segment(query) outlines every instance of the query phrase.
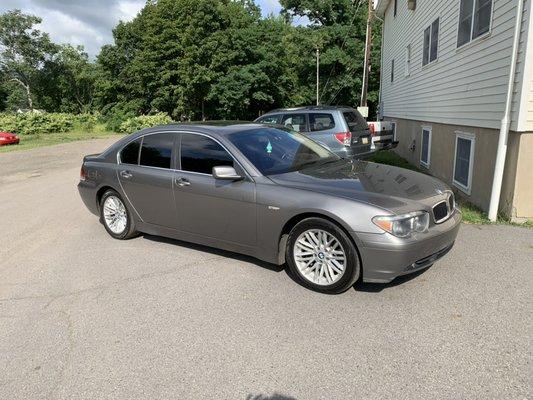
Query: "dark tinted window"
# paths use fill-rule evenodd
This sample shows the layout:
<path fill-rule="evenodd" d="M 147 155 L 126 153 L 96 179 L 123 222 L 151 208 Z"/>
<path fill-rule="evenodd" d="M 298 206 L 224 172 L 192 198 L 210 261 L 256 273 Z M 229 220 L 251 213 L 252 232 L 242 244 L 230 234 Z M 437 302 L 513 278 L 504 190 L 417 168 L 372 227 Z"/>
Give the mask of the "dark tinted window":
<path fill-rule="evenodd" d="M 351 132 L 354 132 L 368 129 L 368 126 L 366 121 L 358 112 L 354 111 L 347 111 L 349 112 L 344 112 L 343 115 L 348 126 Z"/>
<path fill-rule="evenodd" d="M 325 113 L 311 113 L 309 115 L 310 131 L 319 131 L 324 130 L 331 129 L 335 127 L 335 123 L 332 115 Z"/>
<path fill-rule="evenodd" d="M 138 163 L 138 159 L 140 144 L 140 139 L 139 139 L 130 143 L 126 146 L 123 149 L 120 154 L 120 157 L 121 163 L 130 164 L 136 164 Z"/>
<path fill-rule="evenodd" d="M 285 125 L 289 129 L 299 132 L 307 132 L 306 115 L 304 114 L 288 114 L 283 116 L 281 124 Z"/>
<path fill-rule="evenodd" d="M 267 124 L 277 124 L 279 120 L 280 115 L 278 114 L 274 115 L 270 115 L 262 117 L 257 120 L 257 122 Z"/>
<path fill-rule="evenodd" d="M 227 151 L 219 144 L 215 141 L 205 136 L 190 134 L 183 134 L 181 141 L 181 170 L 186 171 L 208 174 L 212 174 L 212 168 L 216 166 L 234 166 L 233 159 Z"/>
<path fill-rule="evenodd" d="M 140 163 L 140 165 L 163 168 L 171 168 L 171 156 L 174 138 L 174 135 L 170 134 L 155 134 L 144 136 L 142 144 Z"/>
<path fill-rule="evenodd" d="M 430 58 L 429 62 L 436 60 L 438 55 L 438 48 L 439 26 L 439 19 L 437 18 L 432 24 L 431 31 L 432 29 L 431 35 L 431 39 Z"/>

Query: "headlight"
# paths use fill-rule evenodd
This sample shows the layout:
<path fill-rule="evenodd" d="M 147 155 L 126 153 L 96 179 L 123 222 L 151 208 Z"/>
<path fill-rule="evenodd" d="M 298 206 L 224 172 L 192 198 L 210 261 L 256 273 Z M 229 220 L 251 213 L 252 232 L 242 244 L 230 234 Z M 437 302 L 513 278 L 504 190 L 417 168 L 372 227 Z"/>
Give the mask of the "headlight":
<path fill-rule="evenodd" d="M 373 223 L 385 231 L 390 233 L 395 236 L 404 238 L 410 236 L 416 232 L 425 232 L 429 226 L 429 213 L 423 211 L 415 212 L 397 216 L 377 216 L 372 219 Z"/>

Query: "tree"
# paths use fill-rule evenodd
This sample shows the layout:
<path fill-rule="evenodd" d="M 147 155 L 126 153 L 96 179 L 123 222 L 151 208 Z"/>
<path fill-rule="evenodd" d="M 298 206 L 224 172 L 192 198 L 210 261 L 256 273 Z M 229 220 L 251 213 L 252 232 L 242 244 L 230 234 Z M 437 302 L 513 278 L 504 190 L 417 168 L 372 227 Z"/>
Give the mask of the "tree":
<path fill-rule="evenodd" d="M 27 105 L 30 109 L 34 108 L 33 94 L 32 91 L 44 62 L 52 57 L 56 53 L 57 48 L 50 40 L 48 34 L 42 32 L 34 28 L 34 25 L 41 23 L 41 19 L 35 16 L 23 14 L 20 10 L 13 10 L 0 15 L 0 69 L 4 76 L 4 80 L 8 82 L 14 83 L 24 90 Z"/>
<path fill-rule="evenodd" d="M 294 67 L 299 76 L 299 86 L 302 90 L 297 97 L 304 99 L 307 104 L 313 103 L 314 97 L 313 90 L 315 86 L 315 47 L 319 47 L 321 51 L 320 65 L 321 75 L 320 102 L 324 104 L 342 104 L 354 106 L 359 104 L 362 82 L 364 55 L 366 19 L 367 11 L 366 0 L 281 0 L 282 14 L 289 20 L 303 16 L 308 18 L 311 23 L 309 27 L 299 27 L 294 34 L 295 45 L 300 51 Z M 380 37 L 380 26 L 377 20 L 374 30 L 371 73 L 369 79 L 369 87 L 368 100 L 372 115 L 376 111 L 378 98 L 380 59 L 379 55 Z"/>

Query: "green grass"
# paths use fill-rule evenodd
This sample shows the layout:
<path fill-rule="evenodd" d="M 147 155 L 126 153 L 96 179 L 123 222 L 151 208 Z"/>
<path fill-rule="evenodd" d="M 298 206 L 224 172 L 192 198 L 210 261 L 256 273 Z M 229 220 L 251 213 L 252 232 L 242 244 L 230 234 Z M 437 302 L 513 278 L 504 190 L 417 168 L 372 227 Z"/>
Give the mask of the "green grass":
<path fill-rule="evenodd" d="M 470 224 L 492 224 L 487 215 L 481 209 L 474 205 L 459 198 L 457 200 L 463 215 L 463 222 Z M 411 164 L 406 160 L 395 153 L 391 151 L 378 151 L 369 161 L 400 167 L 424 173 L 426 172 Z M 533 228 L 533 222 L 531 220 L 521 224 L 511 222 L 507 217 L 499 216 L 496 223 L 501 224 L 505 224 L 524 227 Z"/>
<path fill-rule="evenodd" d="M 116 135 L 116 133 L 107 131 L 104 127 L 99 125 L 89 131 L 87 130 L 78 129 L 67 132 L 57 133 L 47 133 L 31 135 L 19 135 L 20 143 L 16 145 L 0 146 L 0 153 L 26 150 L 34 148 L 53 145 L 75 141 L 109 137 Z"/>

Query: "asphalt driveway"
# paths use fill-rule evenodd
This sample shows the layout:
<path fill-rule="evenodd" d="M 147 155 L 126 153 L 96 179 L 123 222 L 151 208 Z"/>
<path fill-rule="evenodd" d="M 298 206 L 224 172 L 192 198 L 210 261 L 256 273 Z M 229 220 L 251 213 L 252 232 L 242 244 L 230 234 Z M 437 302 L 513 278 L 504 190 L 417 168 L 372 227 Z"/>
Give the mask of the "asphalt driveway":
<path fill-rule="evenodd" d="M 386 285 L 361 284 L 338 296 L 319 295 L 295 284 L 283 270 L 244 256 L 146 235 L 129 241 L 112 240 L 80 201 L 76 187 L 82 155 L 102 151 L 111 141 L 95 140 L 0 155 L 0 399 L 287 399 L 523 399 L 532 397 L 532 342 L 533 230 L 506 226 L 462 226 L 455 248 L 438 264 L 421 274 Z"/>

